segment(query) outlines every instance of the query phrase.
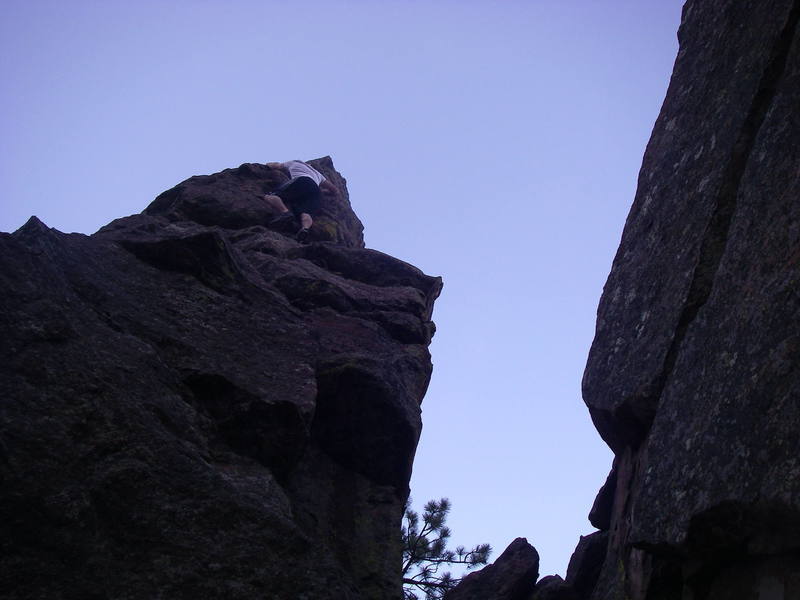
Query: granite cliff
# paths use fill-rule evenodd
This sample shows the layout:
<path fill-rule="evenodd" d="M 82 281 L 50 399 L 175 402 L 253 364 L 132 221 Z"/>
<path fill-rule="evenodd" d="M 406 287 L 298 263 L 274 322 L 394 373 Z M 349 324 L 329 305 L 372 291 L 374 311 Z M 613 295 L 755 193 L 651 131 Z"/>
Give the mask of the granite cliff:
<path fill-rule="evenodd" d="M 263 164 L 247 164 L 212 175 L 191 178 L 159 196 L 140 214 L 118 219 L 91 236 L 61 233 L 32 218 L 14 234 L 0 234 L 0 353 L 0 596 L 11 599 L 400 598 L 400 522 L 421 423 L 419 406 L 432 373 L 428 345 L 434 330 L 430 315 L 442 281 L 392 257 L 364 247 L 361 223 L 350 208 L 345 182 L 328 157 L 310 162 L 338 187 L 339 197 L 325 202 L 307 246 L 269 228 L 270 214 L 258 196 L 282 183 L 287 175 Z"/>
<path fill-rule="evenodd" d="M 597 329 L 583 381 L 584 398 L 599 432 L 615 453 L 614 467 L 590 517 L 607 541 L 607 555 L 591 598 L 721 600 L 725 598 L 800 599 L 800 420 L 800 156 L 800 1 L 687 1 L 679 33 L 680 49 L 666 98 L 644 157 L 638 189 L 598 311 Z"/>
<path fill-rule="evenodd" d="M 523 591 L 457 595 L 472 600 L 800 600 L 800 30 L 800 2 L 793 0 L 687 0 L 678 34 L 680 47 L 666 98 L 644 155 L 637 191 L 599 307 L 596 332 L 583 379 L 583 396 L 598 432 L 616 454 L 612 469 L 588 516 L 598 531 L 581 538 L 565 577 L 543 577 L 531 594 Z M 530 582 L 530 572 L 521 567 L 508 576 Z"/>

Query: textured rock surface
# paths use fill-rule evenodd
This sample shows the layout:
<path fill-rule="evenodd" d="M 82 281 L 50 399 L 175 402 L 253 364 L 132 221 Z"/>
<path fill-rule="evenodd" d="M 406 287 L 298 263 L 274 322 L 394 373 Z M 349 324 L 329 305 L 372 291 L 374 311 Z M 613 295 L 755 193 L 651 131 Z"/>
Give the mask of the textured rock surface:
<path fill-rule="evenodd" d="M 203 225 L 238 229 L 268 223 L 272 217 L 268 206 L 261 200 L 264 194 L 272 191 L 288 180 L 288 173 L 281 169 L 258 163 L 246 163 L 235 169 L 228 169 L 212 175 L 195 176 L 160 194 L 145 210 L 145 214 L 163 216 L 172 221 L 191 221 Z M 363 247 L 363 226 L 351 208 L 345 180 L 335 169 L 329 156 L 307 162 L 336 186 L 340 194 L 338 200 L 324 196 L 318 213 L 314 215 L 314 226 L 311 230 L 311 241 L 330 241 L 353 247 Z"/>
<path fill-rule="evenodd" d="M 445 595 L 445 600 L 527 600 L 533 591 L 538 577 L 539 556 L 534 547 L 529 544 L 525 538 L 516 538 L 506 549 L 494 563 L 464 577 L 459 585 Z"/>
<path fill-rule="evenodd" d="M 800 2 L 788 0 L 688 0 L 679 34 L 680 48 L 669 90 L 644 158 L 637 194 L 598 311 L 597 330 L 584 378 L 584 397 L 599 432 L 616 453 L 612 492 L 606 488 L 598 499 L 593 522 L 609 531 L 608 556 L 592 598 L 670 599 L 765 598 L 798 598 L 800 535 L 800 286 L 800 36 L 798 32 Z"/>
<path fill-rule="evenodd" d="M 442 282 L 390 256 L 363 248 L 360 223 L 350 209 L 343 181 L 327 158 L 313 163 L 341 188 L 339 201 L 326 207 L 318 236 L 336 240 L 303 246 L 262 225 L 270 220 L 256 196 L 278 181 L 265 165 L 247 165 L 206 177 L 195 177 L 163 194 L 142 214 L 116 220 L 92 236 L 59 233 L 33 218 L 15 234 L 0 234 L 0 395 L 0 594 L 3 598 L 90 599 L 213 598 L 400 598 L 398 531 L 420 427 L 419 405 L 430 377 L 431 310 Z"/>

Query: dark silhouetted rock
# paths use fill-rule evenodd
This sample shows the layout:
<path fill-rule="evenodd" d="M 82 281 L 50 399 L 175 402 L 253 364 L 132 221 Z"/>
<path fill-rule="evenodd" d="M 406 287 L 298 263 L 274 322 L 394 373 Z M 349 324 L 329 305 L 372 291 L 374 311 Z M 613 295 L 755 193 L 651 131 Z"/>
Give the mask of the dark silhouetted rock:
<path fill-rule="evenodd" d="M 529 544 L 525 538 L 516 538 L 506 549 L 495 562 L 478 571 L 465 576 L 458 586 L 445 595 L 445 600 L 527 600 L 534 588 L 538 577 L 539 556 L 534 547 Z"/>
<path fill-rule="evenodd" d="M 572 587 L 567 584 L 559 575 L 545 576 L 537 583 L 533 593 L 527 600 L 580 600 Z"/>
<path fill-rule="evenodd" d="M 597 429 L 617 455 L 615 492 L 603 492 L 604 507 L 612 497 L 608 557 L 592 596 L 594 600 L 628 597 L 632 600 L 672 598 L 797 598 L 800 575 L 795 555 L 800 549 L 800 329 L 800 176 L 800 60 L 800 3 L 790 0 L 688 0 L 679 33 L 680 48 L 668 93 L 643 160 L 636 197 L 598 311 L 597 329 L 583 381 L 584 397 Z"/>
<path fill-rule="evenodd" d="M 592 525 L 598 529 L 605 531 L 610 529 L 614 498 L 617 486 L 617 472 L 615 464 L 597 495 L 589 514 L 589 520 Z"/>
<path fill-rule="evenodd" d="M 578 544 L 569 562 L 566 578 L 566 583 L 570 585 L 580 598 L 588 598 L 595 586 L 605 561 L 609 536 L 607 532 L 599 531 L 586 536 L 581 536 Z"/>
<path fill-rule="evenodd" d="M 349 208 L 343 182 L 327 158 L 313 163 L 341 188 L 341 202 L 318 221 L 337 243 L 316 241 L 304 246 L 268 227 L 259 194 L 279 181 L 268 167 L 254 164 L 192 179 L 163 194 L 142 214 L 118 219 L 91 236 L 59 233 L 33 218 L 14 234 L 0 234 L 0 395 L 0 594 L 3 598 L 344 599 L 401 598 L 399 528 L 421 422 L 419 407 L 432 371 L 427 347 L 434 330 L 430 314 L 442 282 L 390 256 L 363 248 L 360 224 Z M 337 227 L 325 229 L 326 217 Z"/>

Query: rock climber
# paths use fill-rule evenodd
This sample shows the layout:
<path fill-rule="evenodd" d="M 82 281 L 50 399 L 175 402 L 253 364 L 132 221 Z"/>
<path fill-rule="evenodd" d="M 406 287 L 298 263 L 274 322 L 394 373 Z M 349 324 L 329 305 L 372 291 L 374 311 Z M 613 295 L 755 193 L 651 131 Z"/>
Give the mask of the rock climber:
<path fill-rule="evenodd" d="M 319 208 L 321 191 L 328 195 L 336 196 L 338 190 L 321 173 L 303 161 L 293 160 L 283 163 L 267 163 L 269 167 L 286 169 L 290 176 L 290 180 L 282 185 L 277 189 L 265 195 L 264 199 L 278 215 L 273 219 L 272 224 L 284 225 L 290 223 L 297 226 L 298 219 L 300 227 L 295 236 L 298 241 L 304 242 L 308 239 L 309 231 L 313 224 L 312 216 Z"/>

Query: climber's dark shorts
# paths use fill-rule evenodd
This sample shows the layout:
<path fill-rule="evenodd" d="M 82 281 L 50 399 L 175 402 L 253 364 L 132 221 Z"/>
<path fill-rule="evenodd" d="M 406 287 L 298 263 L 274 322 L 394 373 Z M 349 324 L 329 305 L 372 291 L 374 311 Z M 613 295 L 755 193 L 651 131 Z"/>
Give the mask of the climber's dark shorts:
<path fill-rule="evenodd" d="M 319 208 L 320 204 L 320 189 L 316 182 L 309 177 L 301 176 L 286 183 L 271 193 L 280 197 L 284 203 L 291 212 L 298 216 L 302 213 L 306 213 L 313 216 Z"/>

